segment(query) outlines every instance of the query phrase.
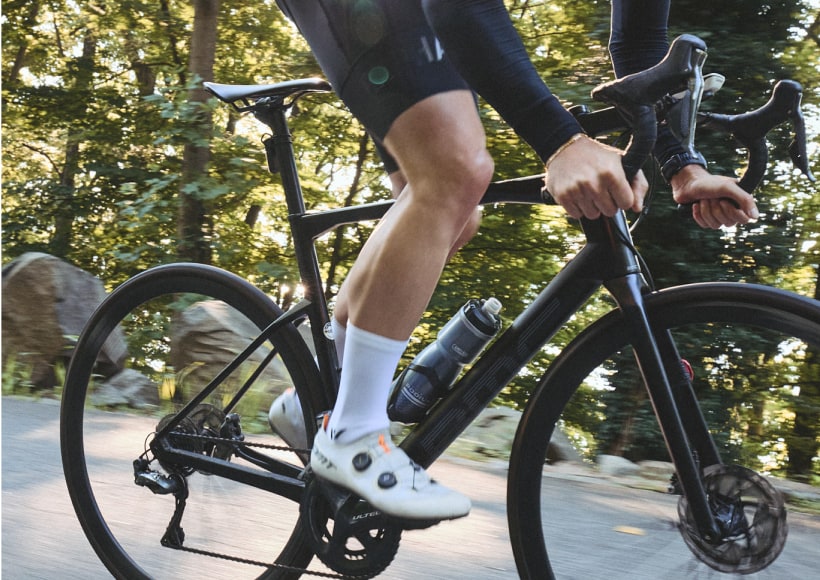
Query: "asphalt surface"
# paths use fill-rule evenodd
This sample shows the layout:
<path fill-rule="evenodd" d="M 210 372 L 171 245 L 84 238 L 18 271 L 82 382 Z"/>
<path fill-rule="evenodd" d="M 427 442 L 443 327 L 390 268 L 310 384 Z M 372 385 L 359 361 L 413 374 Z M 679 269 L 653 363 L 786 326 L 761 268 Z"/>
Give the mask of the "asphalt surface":
<path fill-rule="evenodd" d="M 558 578 L 619 580 L 728 578 L 696 561 L 686 548 L 676 528 L 676 497 L 623 485 L 582 468 L 565 465 L 545 473 L 547 493 L 543 508 L 549 516 L 548 543 Z M 3 397 L 2 402 L 2 578 L 14 579 L 90 580 L 110 577 L 88 544 L 74 515 L 63 478 L 59 450 L 59 402 Z M 410 579 L 484 580 L 518 578 L 509 544 L 504 503 L 506 470 L 502 464 L 444 458 L 433 467 L 432 474 L 439 480 L 468 494 L 475 505 L 469 517 L 425 530 L 404 533 L 396 559 L 381 578 Z M 820 578 L 820 516 L 789 511 L 789 538 L 782 554 L 769 568 L 744 578 L 782 580 Z M 180 570 L 168 570 L 167 578 L 182 578 Z M 797 493 L 814 493 L 812 489 L 802 488 Z M 134 508 L 123 504 L 124 512 Z"/>

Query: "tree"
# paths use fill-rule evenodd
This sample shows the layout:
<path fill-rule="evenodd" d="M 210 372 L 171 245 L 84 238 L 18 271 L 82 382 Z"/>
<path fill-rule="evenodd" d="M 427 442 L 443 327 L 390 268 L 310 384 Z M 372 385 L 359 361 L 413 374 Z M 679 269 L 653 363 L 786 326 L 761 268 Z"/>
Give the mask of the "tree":
<path fill-rule="evenodd" d="M 209 96 L 199 81 L 212 81 L 217 37 L 217 25 L 220 2 L 216 0 L 193 0 L 194 12 L 194 22 L 191 37 L 189 68 L 195 83 L 188 91 L 188 100 L 196 111 L 192 132 L 199 137 L 184 145 L 178 222 L 178 257 L 183 261 L 211 263 L 208 231 L 208 210 L 204 199 L 208 194 L 201 189 L 200 177 L 205 174 L 211 157 L 209 145 L 212 131 L 212 117 L 205 105 Z"/>
<path fill-rule="evenodd" d="M 127 0 L 113 4 L 8 0 L 4 5 L 3 36 L 3 259 L 7 261 L 30 250 L 54 252 L 101 277 L 110 288 L 152 265 L 183 259 L 209 262 L 242 275 L 285 305 L 298 296 L 298 281 L 280 184 L 266 169 L 259 124 L 210 99 L 201 90 L 202 79 L 245 85 L 322 75 L 305 42 L 272 3 L 231 0 Z M 659 186 L 651 216 L 635 235 L 660 285 L 715 279 L 758 281 L 816 296 L 819 255 L 817 195 L 785 164 L 776 162 L 758 197 L 765 215 L 756 226 L 718 232 L 703 232 L 677 217 L 667 189 Z M 793 77 L 804 82 L 806 113 L 817 119 L 820 87 L 812 86 L 818 65 L 816 7 L 808 2 L 781 0 L 760 4 L 729 0 L 718 11 L 706 0 L 673 1 L 672 35 L 687 32 L 703 36 L 710 48 L 706 69 L 727 75 L 726 87 L 703 106 L 728 113 L 763 104 L 775 78 Z M 466 299 L 494 295 L 502 301 L 507 324 L 577 249 L 581 235 L 557 207 L 486 207 L 481 232 L 448 266 L 407 354 L 418 352 Z M 318 209 L 388 198 L 383 170 L 364 131 L 334 94 L 304 98 L 290 120 L 300 173 L 309 208 Z M 552 90 L 566 104 L 589 103 L 590 88 L 612 76 L 606 50 L 609 28 L 608 2 L 507 0 L 515 24 Z M 604 420 L 599 445 L 633 452 L 656 433 L 650 411 L 632 415 L 627 400 L 591 387 L 566 420 L 589 434 Z M 794 470 L 805 473 L 811 468 L 819 394 L 807 369 L 797 397 L 775 396 L 764 402 L 781 410 L 783 436 L 793 450 L 807 441 L 806 453 L 793 457 Z M 483 102 L 479 102 L 499 180 L 542 171 L 538 159 Z M 374 224 L 343 227 L 316 242 L 330 303 Z M 600 295 L 562 330 L 500 397 L 502 403 L 520 408 L 544 369 L 573 333 L 612 305 Z M 736 170 L 735 143 L 698 133 L 712 170 L 730 174 Z M 772 151 L 783 152 L 790 136 L 778 131 L 772 138 Z"/>

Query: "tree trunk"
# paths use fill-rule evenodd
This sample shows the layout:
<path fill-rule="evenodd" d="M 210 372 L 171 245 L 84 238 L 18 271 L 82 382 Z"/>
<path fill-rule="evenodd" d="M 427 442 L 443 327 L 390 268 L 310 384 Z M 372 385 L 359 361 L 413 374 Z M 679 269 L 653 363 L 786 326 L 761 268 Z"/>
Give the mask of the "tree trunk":
<path fill-rule="evenodd" d="M 30 36 L 27 34 L 25 38 L 18 47 L 8 76 L 5 80 L 6 88 L 11 87 L 17 84 L 20 73 L 27 59 Z M 37 17 L 40 8 L 40 4 L 39 0 L 31 0 L 28 5 L 28 11 L 23 23 L 26 31 L 33 35 L 33 29 L 37 23 Z"/>
<path fill-rule="evenodd" d="M 66 139 L 64 163 L 60 173 L 54 222 L 54 232 L 49 244 L 51 253 L 60 257 L 65 257 L 70 253 L 72 245 L 74 214 L 73 205 L 76 185 L 75 181 L 80 165 L 80 147 L 82 140 L 83 130 L 80 123 L 70 128 Z M 94 60 L 96 53 L 96 39 L 91 31 L 86 29 L 84 38 L 82 55 L 77 63 L 73 94 L 78 95 L 81 99 L 92 90 Z"/>
<path fill-rule="evenodd" d="M 794 411 L 795 415 L 794 425 L 790 434 L 786 437 L 789 459 L 787 470 L 789 476 L 798 479 L 810 479 L 814 467 L 813 460 L 820 452 L 818 445 L 818 431 L 820 427 L 820 352 L 809 346 L 802 368 L 800 378 L 800 393 L 796 398 Z M 814 298 L 820 301 L 820 280 L 816 278 Z M 815 271 L 820 273 L 820 266 L 814 265 Z"/>
<path fill-rule="evenodd" d="M 180 260 L 207 263 L 211 262 L 210 233 L 210 222 L 206 205 L 198 194 L 196 184 L 206 173 L 211 157 L 209 142 L 212 131 L 212 117 L 203 106 L 197 113 L 195 122 L 200 139 L 186 145 L 184 149 L 179 211 L 177 224 L 178 234 L 178 256 Z M 194 10 L 194 23 L 191 41 L 189 68 L 190 73 L 204 81 L 213 80 L 213 69 L 215 57 L 219 0 L 193 0 Z M 188 92 L 191 103 L 204 103 L 208 98 L 208 93 L 198 84 Z"/>

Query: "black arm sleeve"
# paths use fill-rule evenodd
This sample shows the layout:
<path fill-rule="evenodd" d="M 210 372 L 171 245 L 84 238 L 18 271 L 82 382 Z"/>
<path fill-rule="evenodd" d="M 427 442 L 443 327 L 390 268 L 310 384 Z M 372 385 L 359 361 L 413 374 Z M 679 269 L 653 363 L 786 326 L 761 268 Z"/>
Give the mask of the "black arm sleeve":
<path fill-rule="evenodd" d="M 528 143 L 544 162 L 573 135 L 582 131 L 579 124 L 550 91 L 537 73 L 510 18 L 502 0 L 423 0 L 422 4 L 425 14 L 447 55 L 470 86 L 494 108 L 524 141 Z"/>
<path fill-rule="evenodd" d="M 612 0 L 611 27 L 609 50 L 616 77 L 621 77 L 650 68 L 662 60 L 668 51 L 668 19 L 671 0 Z M 654 151 L 655 157 L 661 165 L 674 155 L 685 150 L 666 127 L 660 127 Z"/>

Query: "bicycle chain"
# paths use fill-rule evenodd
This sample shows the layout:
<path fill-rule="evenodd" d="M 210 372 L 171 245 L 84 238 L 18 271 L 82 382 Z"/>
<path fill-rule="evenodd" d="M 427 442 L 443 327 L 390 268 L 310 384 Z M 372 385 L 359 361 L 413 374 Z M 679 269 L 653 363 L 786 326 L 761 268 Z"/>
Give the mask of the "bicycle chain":
<path fill-rule="evenodd" d="M 369 576 L 353 576 L 312 570 L 276 563 L 269 563 L 205 550 L 183 546 L 178 546 L 173 549 L 220 559 L 246 564 L 269 568 L 273 568 L 290 572 L 295 572 L 305 575 L 341 580 L 360 580 Z M 220 437 L 179 432 L 173 431 L 172 435 L 220 443 L 228 443 L 260 448 L 297 453 L 309 453 L 310 449 L 303 449 L 257 442 L 250 442 Z"/>
<path fill-rule="evenodd" d="M 191 548 L 183 546 L 173 548 L 173 549 L 235 562 L 263 567 L 279 569 L 289 572 L 296 572 L 305 575 L 342 580 L 360 580 L 369 576 L 353 576 L 310 570 L 286 565 L 277 563 L 269 563 L 212 552 L 195 548 Z"/>
<path fill-rule="evenodd" d="M 294 453 L 310 453 L 311 449 L 304 449 L 278 445 L 269 444 L 257 442 L 251 442 L 221 437 L 196 434 L 181 432 L 177 431 L 173 431 L 168 434 L 184 438 L 196 439 L 218 443 L 228 444 L 232 444 L 249 447 L 255 447 L 281 451 L 286 451 Z"/>

